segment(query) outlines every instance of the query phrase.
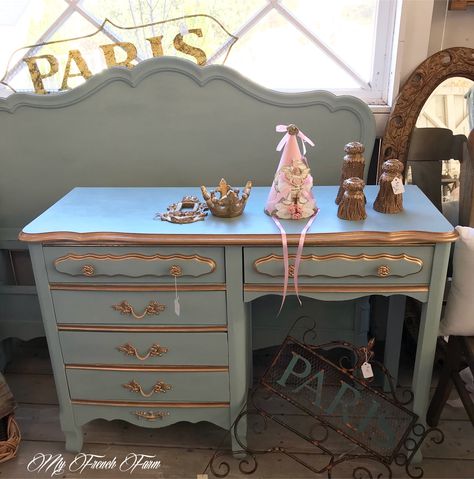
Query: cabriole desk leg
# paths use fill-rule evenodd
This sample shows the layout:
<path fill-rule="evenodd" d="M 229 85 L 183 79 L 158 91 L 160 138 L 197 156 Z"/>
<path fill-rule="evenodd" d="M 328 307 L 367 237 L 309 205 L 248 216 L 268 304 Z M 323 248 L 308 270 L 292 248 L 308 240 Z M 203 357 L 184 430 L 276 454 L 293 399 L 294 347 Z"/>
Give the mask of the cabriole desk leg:
<path fill-rule="evenodd" d="M 228 340 L 229 354 L 230 400 L 230 424 L 234 423 L 246 403 L 248 388 L 251 382 L 250 371 L 251 352 L 249 314 L 249 308 L 243 301 L 242 247 L 228 246 L 225 249 L 227 301 Z M 239 423 L 239 439 L 246 446 L 246 437 L 247 421 L 245 416 Z M 232 450 L 239 458 L 241 447 L 232 434 Z"/>
<path fill-rule="evenodd" d="M 389 303 L 387 319 L 386 340 L 385 345 L 384 364 L 394 379 L 395 386 L 397 384 L 398 378 L 400 355 L 404 320 L 406 300 L 406 297 L 402 295 L 394 295 L 389 297 Z M 384 386 L 384 391 L 389 391 L 388 381 L 385 379 Z"/>
<path fill-rule="evenodd" d="M 66 436 L 66 450 L 73 452 L 78 452 L 82 449 L 83 440 L 81 430 L 76 424 L 73 410 L 69 394 L 69 391 L 61 349 L 59 336 L 51 294 L 49 288 L 48 279 L 42 245 L 35 243 L 30 243 L 29 247 L 34 273 L 43 322 L 53 369 L 55 384 L 60 406 L 60 419 L 61 427 Z"/>
<path fill-rule="evenodd" d="M 436 245 L 433 261 L 433 265 L 427 302 L 423 304 L 418 340 L 415 364 L 413 376 L 412 387 L 414 393 L 413 410 L 419 417 L 419 421 L 426 426 L 426 415 L 429 398 L 429 392 L 431 384 L 432 373 L 436 347 L 442 303 L 445 285 L 451 243 L 442 243 Z M 417 462 L 423 460 L 420 452 L 415 458 Z"/>
<path fill-rule="evenodd" d="M 82 448 L 83 444 L 83 438 L 82 429 L 79 427 L 74 427 L 68 426 L 68 428 L 62 428 L 63 432 L 65 435 L 65 449 L 70 452 L 80 452 Z"/>

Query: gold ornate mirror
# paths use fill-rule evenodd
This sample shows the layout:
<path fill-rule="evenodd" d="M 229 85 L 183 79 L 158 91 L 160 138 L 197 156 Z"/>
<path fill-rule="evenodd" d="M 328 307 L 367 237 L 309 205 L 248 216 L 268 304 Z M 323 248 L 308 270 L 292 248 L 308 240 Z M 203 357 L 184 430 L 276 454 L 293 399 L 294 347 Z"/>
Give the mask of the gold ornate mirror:
<path fill-rule="evenodd" d="M 382 143 L 381 154 L 379 160 L 379 171 L 383 161 L 394 158 L 399 159 L 405 166 L 409 149 L 412 132 L 423 106 L 436 87 L 450 77 L 463 77 L 474 81 L 474 49 L 462 47 L 456 47 L 443 50 L 434 54 L 419 65 L 404 84 L 399 93 L 389 118 Z"/>

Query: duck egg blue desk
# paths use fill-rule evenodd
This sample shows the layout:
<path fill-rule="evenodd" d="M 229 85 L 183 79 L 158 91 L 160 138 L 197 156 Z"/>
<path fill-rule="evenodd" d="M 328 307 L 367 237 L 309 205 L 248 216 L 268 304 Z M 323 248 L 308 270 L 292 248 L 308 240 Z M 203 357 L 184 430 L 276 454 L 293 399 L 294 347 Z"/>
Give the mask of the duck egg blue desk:
<path fill-rule="evenodd" d="M 250 302 L 263 295 L 282 293 L 283 273 L 281 238 L 273 222 L 263 211 L 268 188 L 254 187 L 243 216 L 231 219 L 209 218 L 191 225 L 178 225 L 154 220 L 155 214 L 187 194 L 199 194 L 198 188 L 76 188 L 23 229 L 19 239 L 28 241 L 60 404 L 60 417 L 68 451 L 80 451 L 83 442 L 81 426 L 94 418 L 121 419 L 144 427 L 161 427 L 180 421 L 209 421 L 228 429 L 245 403 L 251 376 Z M 354 223 L 337 219 L 334 201 L 338 187 L 322 186 L 313 190 L 321 211 L 308 232 L 300 270 L 300 293 L 304 296 L 328 301 L 351 299 L 371 295 L 407 295 L 424 302 L 413 377 L 414 411 L 424 419 L 427 403 L 450 246 L 457 236 L 452 227 L 416 186 L 408 186 L 404 197 L 405 211 L 397 215 L 383 215 L 371 209 L 378 187 L 366 187 L 368 219 Z M 285 221 L 292 260 L 304 221 Z M 174 312 L 175 281 L 182 309 L 178 317 Z"/>

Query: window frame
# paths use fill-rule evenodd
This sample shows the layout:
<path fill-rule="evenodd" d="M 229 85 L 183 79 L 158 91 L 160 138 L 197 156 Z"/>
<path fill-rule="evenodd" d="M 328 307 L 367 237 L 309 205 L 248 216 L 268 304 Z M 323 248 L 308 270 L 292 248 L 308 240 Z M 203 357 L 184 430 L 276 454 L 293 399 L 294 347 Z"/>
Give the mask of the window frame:
<path fill-rule="evenodd" d="M 351 89 L 325 89 L 339 95 L 344 94 L 356 96 L 370 105 L 376 107 L 389 106 L 392 98 L 394 89 L 398 86 L 392 81 L 394 60 L 397 56 L 398 47 L 396 40 L 399 36 L 401 16 L 397 14 L 400 5 L 406 2 L 402 0 L 378 0 L 375 16 L 375 33 L 372 54 L 372 71 L 369 82 L 362 84 L 362 80 L 351 69 L 349 65 L 343 66 L 343 61 L 312 31 L 297 18 L 278 0 L 266 0 L 267 4 L 238 29 L 237 34 L 243 35 L 254 26 L 271 11 L 277 11 L 301 33 L 349 73 L 361 84 L 361 88 Z M 48 41 L 63 24 L 76 12 L 93 26 L 97 28 L 99 20 L 82 5 L 82 0 L 64 0 L 66 8 L 57 18 L 39 37 L 37 43 Z M 10 71 L 7 80 L 15 75 L 21 65 L 21 59 Z M 112 31 L 108 30 L 106 25 L 103 32 L 114 41 L 119 40 Z M 209 65 L 220 58 L 219 54 L 215 54 L 208 60 Z M 33 55 L 37 48 L 32 48 L 24 56 Z M 283 91 L 295 92 L 303 90 L 294 88 Z M 224 51 L 226 45 L 222 45 L 218 51 Z M 0 96 L 4 96 L 1 91 Z"/>

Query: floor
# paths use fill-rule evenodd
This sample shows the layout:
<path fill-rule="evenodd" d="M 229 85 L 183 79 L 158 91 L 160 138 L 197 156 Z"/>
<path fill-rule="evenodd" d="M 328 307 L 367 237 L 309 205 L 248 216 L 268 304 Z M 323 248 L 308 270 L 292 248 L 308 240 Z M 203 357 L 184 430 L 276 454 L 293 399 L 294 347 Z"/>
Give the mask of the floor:
<path fill-rule="evenodd" d="M 116 459 L 116 465 L 108 464 L 109 468 L 93 470 L 87 466 L 82 472 L 69 472 L 75 454 L 66 453 L 58 419 L 59 409 L 45 340 L 41 338 L 25 343 L 20 343 L 16 346 L 13 360 L 8 367 L 6 374 L 7 381 L 19 404 L 16 414 L 22 433 L 22 442 L 16 459 L 0 465 L 0 478 L 16 479 L 56 477 L 67 478 L 113 478 L 122 477 L 145 478 L 197 478 L 206 471 L 210 478 L 215 477 L 209 469 L 205 470 L 216 449 L 227 444 L 225 431 L 211 424 L 201 423 L 196 425 L 181 423 L 162 429 L 154 430 L 136 427 L 124 422 L 96 420 L 84 427 L 85 445 L 83 452 L 103 456 L 108 460 Z M 439 446 L 428 442 L 423 448 L 424 459 L 422 465 L 425 478 L 474 478 L 474 430 L 463 409 L 446 406 L 439 426 L 445 434 L 445 442 Z M 224 458 L 230 466 L 229 478 L 246 477 L 261 479 L 328 477 L 315 475 L 290 458 L 280 454 L 273 453 L 258 457 L 258 468 L 251 476 L 239 472 L 239 460 L 232 458 Z M 259 429 L 251 427 L 251 440 L 261 444 L 268 438 L 274 445 L 292 446 L 300 452 L 299 457 L 320 468 L 326 458 L 314 451 L 314 447 L 298 439 L 294 434 L 270 425 L 265 436 Z M 347 463 L 334 469 L 332 478 L 352 477 L 363 478 L 378 477 L 377 472 L 384 472 L 378 467 L 371 477 L 362 468 L 353 473 L 354 466 Z M 47 454 L 60 455 L 66 462 L 66 468 L 55 471 L 52 465 L 48 470 L 45 464 L 40 471 L 40 458 Z M 133 465 L 129 462 L 129 471 L 119 471 L 119 464 L 132 453 L 152 456 L 132 471 Z M 262 364 L 270 359 L 274 352 L 263 351 L 256 354 L 254 364 Z M 409 368 L 402 365 L 400 381 L 401 388 L 409 385 Z M 405 470 L 394 465 L 393 477 L 407 477 Z M 254 465 L 251 461 L 242 465 L 243 469 Z M 337 447 L 338 436 L 331 440 Z M 225 464 L 216 473 L 224 472 Z M 386 470 L 381 477 L 390 477 Z"/>

